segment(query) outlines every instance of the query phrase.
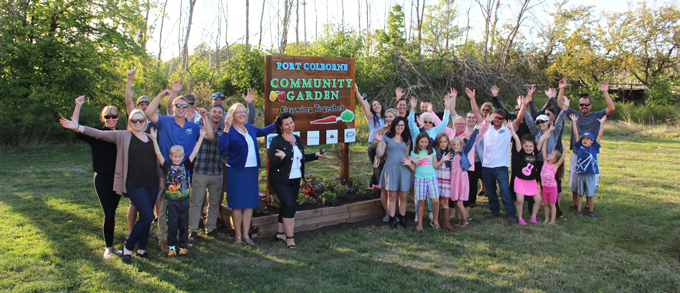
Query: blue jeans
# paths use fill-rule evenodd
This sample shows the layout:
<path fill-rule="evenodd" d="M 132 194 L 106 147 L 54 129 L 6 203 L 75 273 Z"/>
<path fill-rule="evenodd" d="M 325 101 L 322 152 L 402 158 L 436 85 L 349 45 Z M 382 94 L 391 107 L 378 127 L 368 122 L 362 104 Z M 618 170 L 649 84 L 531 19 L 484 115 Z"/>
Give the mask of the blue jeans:
<path fill-rule="evenodd" d="M 508 218 L 516 218 L 516 211 L 512 197 L 509 188 L 509 175 L 507 167 L 485 168 L 482 168 L 482 177 L 487 194 L 489 203 L 490 212 L 496 215 L 500 215 L 500 209 L 496 184 L 497 183 L 500 190 L 500 195 Z"/>
<path fill-rule="evenodd" d="M 131 251 L 138 243 L 138 249 L 145 250 L 147 244 L 150 225 L 154 219 L 154 207 L 158 193 L 158 184 L 156 184 L 151 187 L 139 187 L 127 182 L 126 183 L 127 195 L 132 203 L 136 208 L 139 214 L 139 218 L 135 223 L 125 246 L 126 249 Z"/>

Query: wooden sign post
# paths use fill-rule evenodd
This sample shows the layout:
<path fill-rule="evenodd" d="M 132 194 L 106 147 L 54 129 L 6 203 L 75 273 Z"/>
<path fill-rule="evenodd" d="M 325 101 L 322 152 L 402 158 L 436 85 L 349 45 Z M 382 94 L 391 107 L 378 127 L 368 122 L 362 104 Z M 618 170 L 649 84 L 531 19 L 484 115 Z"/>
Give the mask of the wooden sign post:
<path fill-rule="evenodd" d="M 276 116 L 285 112 L 291 113 L 294 117 L 296 134 L 300 136 L 306 148 L 317 145 L 342 143 L 341 154 L 340 178 L 349 180 L 349 148 L 348 143 L 356 141 L 355 121 L 357 118 L 355 112 L 355 60 L 351 58 L 321 57 L 273 56 L 267 55 L 265 59 L 265 83 L 264 87 L 265 113 L 265 125 L 273 123 Z M 267 148 L 272 138 L 277 134 L 272 134 L 267 137 Z"/>

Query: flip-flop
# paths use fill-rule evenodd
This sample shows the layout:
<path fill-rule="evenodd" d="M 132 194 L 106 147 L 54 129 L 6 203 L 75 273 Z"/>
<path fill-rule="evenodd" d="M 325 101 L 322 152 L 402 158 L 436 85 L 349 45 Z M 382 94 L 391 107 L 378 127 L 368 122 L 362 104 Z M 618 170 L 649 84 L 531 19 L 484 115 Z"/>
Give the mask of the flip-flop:
<path fill-rule="evenodd" d="M 422 231 L 423 230 L 423 226 L 421 225 L 417 225 L 416 228 L 417 231 Z"/>

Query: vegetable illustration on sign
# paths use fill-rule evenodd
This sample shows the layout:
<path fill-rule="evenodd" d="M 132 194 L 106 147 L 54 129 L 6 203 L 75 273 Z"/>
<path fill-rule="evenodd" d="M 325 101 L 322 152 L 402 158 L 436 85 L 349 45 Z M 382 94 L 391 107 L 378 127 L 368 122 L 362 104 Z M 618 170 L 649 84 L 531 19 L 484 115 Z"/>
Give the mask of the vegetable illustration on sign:
<path fill-rule="evenodd" d="M 351 110 L 347 109 L 342 112 L 340 116 L 329 116 L 324 118 L 311 121 L 310 124 L 331 124 L 335 123 L 339 121 L 346 122 L 352 122 L 355 117 L 354 113 Z"/>
<path fill-rule="evenodd" d="M 277 100 L 278 97 L 279 102 L 283 102 L 285 99 L 285 92 L 281 91 L 280 92 L 274 91 L 270 91 L 269 99 L 273 102 Z"/>

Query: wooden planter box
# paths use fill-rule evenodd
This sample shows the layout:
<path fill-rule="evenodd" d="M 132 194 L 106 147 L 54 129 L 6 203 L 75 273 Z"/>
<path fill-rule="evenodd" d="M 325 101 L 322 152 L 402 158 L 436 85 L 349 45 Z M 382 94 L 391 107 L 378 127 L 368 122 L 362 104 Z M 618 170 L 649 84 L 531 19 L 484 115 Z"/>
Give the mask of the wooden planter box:
<path fill-rule="evenodd" d="M 328 226 L 344 223 L 352 223 L 380 217 L 385 212 L 379 198 L 370 200 L 337 206 L 298 211 L 295 216 L 295 230 L 296 232 L 313 230 Z M 251 227 L 252 237 L 266 237 L 274 235 L 277 231 L 278 227 L 278 215 L 269 215 L 271 216 L 253 217 Z M 231 211 L 223 205 L 222 212 L 220 216 L 221 220 L 230 220 Z M 229 222 L 225 221 L 227 226 L 231 226 Z"/>

